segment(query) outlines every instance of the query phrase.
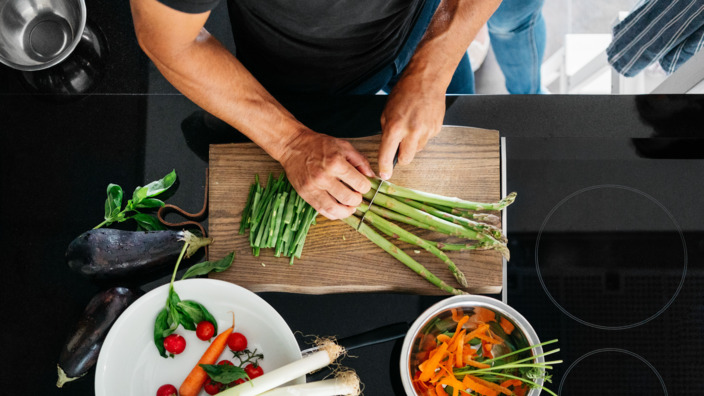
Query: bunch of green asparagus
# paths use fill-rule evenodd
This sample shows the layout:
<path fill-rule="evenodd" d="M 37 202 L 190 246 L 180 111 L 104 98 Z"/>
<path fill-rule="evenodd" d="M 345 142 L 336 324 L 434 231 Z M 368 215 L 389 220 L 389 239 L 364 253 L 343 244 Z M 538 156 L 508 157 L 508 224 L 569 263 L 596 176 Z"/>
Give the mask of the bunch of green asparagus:
<path fill-rule="evenodd" d="M 290 258 L 289 264 L 293 264 L 294 258 L 300 259 L 308 230 L 314 223 L 318 212 L 298 195 L 282 172 L 277 179 L 270 173 L 265 188 L 261 187 L 258 175 L 255 175 L 255 182 L 251 185 L 240 225 L 239 233 L 244 234 L 248 229 L 250 245 L 254 256 L 259 256 L 261 248 L 273 248 L 275 257 L 285 256 Z"/>
<path fill-rule="evenodd" d="M 496 214 L 515 201 L 516 193 L 512 193 L 495 203 L 481 203 L 419 191 L 370 178 L 372 189 L 364 195 L 365 201 L 357 207 L 356 213 L 343 221 L 440 289 L 453 294 L 465 294 L 462 290 L 447 284 L 390 241 L 394 239 L 423 248 L 438 257 L 447 266 L 461 287 L 468 287 L 466 277 L 445 252 L 449 251 L 489 249 L 498 250 L 508 261 L 509 257 L 506 238 L 499 226 L 500 217 Z M 290 258 L 290 264 L 296 258 L 300 258 L 307 233 L 311 225 L 315 224 L 316 211 L 299 196 L 281 172 L 277 180 L 270 174 L 265 188 L 260 187 L 258 175 L 251 187 L 244 211 L 240 229 L 242 235 L 249 228 L 249 239 L 254 255 L 258 256 L 261 248 L 274 248 L 276 257 L 283 255 Z M 397 223 L 441 233 L 455 238 L 462 243 L 444 243 L 420 238 Z M 379 190 L 370 209 L 369 202 L 374 196 L 377 189 Z M 385 239 L 379 232 L 390 237 Z"/>
<path fill-rule="evenodd" d="M 466 277 L 444 251 L 459 250 L 494 249 L 500 252 L 508 261 L 509 251 L 506 245 L 507 239 L 499 227 L 500 217 L 493 213 L 501 211 L 515 200 L 516 193 L 511 193 L 497 203 L 485 203 L 475 202 L 423 192 L 395 185 L 389 182 L 381 183 L 376 179 L 370 179 L 373 188 L 363 197 L 370 201 L 379 188 L 371 209 L 366 201 L 357 207 L 356 215 L 342 220 L 417 273 L 442 290 L 454 294 L 465 294 L 462 290 L 453 287 L 440 279 L 411 257 L 379 234 L 376 230 L 395 239 L 420 247 L 435 255 L 446 265 L 457 281 L 463 287 L 467 287 Z M 422 239 L 393 222 L 406 224 L 460 238 L 464 243 L 448 244 Z"/>

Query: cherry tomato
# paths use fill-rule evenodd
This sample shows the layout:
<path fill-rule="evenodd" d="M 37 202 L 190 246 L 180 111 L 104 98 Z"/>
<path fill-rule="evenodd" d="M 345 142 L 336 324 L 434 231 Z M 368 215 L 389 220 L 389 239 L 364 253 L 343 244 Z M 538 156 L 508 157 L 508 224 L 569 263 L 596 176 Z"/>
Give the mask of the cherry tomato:
<path fill-rule="evenodd" d="M 223 387 L 223 384 L 216 382 L 212 380 L 208 380 L 204 386 L 204 391 L 210 395 L 214 395 L 222 391 Z"/>
<path fill-rule="evenodd" d="M 232 387 L 243 383 L 247 381 L 248 380 L 240 378 L 230 383 L 229 386 Z"/>
<path fill-rule="evenodd" d="M 176 396 L 178 395 L 177 390 L 173 385 L 169 384 L 165 384 L 158 388 L 156 395 L 157 396 Z"/>
<path fill-rule="evenodd" d="M 247 339 L 242 333 L 236 332 L 231 334 L 228 338 L 228 346 L 231 350 L 236 351 L 244 351 L 247 347 Z"/>
<path fill-rule="evenodd" d="M 182 353 L 185 349 L 186 343 L 185 339 L 181 336 L 177 334 L 171 334 L 165 338 L 163 344 L 165 349 L 170 353 L 174 354 L 178 354 Z"/>
<path fill-rule="evenodd" d="M 217 363 L 219 365 L 234 365 L 234 363 L 228 360 L 222 360 Z"/>
<path fill-rule="evenodd" d="M 245 368 L 245 370 L 246 374 L 251 378 L 249 379 L 253 379 L 260 376 L 264 374 L 262 367 L 257 365 L 256 367 L 254 364 L 248 364 Z"/>
<path fill-rule="evenodd" d="M 207 321 L 202 321 L 197 324 L 196 330 L 196 334 L 199 339 L 206 341 L 213 337 L 215 330 L 214 326 L 211 322 Z"/>

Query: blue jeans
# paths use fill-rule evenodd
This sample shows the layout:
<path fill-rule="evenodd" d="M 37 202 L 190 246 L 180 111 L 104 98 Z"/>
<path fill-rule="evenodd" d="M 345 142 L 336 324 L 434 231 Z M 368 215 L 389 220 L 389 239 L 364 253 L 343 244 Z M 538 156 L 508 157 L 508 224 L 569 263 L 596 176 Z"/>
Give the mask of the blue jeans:
<path fill-rule="evenodd" d="M 543 0 L 504 0 L 488 22 L 488 27 L 492 48 L 498 63 L 504 75 L 508 92 L 512 94 L 534 94 L 543 92 L 541 84 L 541 67 L 546 45 L 546 28 L 542 13 Z"/>
<path fill-rule="evenodd" d="M 392 63 L 384 67 L 375 74 L 358 85 L 350 89 L 345 93 L 354 94 L 374 94 L 382 90 L 388 93 L 396 83 L 404 69 L 410 60 L 417 46 L 425 32 L 441 0 L 426 0 L 424 5 L 413 28 L 406 42 Z M 471 67 L 468 55 L 465 53 L 454 74 L 450 84 L 447 90 L 447 94 L 472 94 L 475 92 L 474 87 L 474 76 Z"/>

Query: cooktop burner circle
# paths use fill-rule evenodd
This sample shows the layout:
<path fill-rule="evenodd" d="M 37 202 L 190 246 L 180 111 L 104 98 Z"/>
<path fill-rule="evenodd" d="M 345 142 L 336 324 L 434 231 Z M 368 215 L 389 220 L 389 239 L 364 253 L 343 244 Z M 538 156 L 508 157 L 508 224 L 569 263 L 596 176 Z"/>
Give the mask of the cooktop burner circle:
<path fill-rule="evenodd" d="M 559 395 L 595 395 L 654 394 L 659 384 L 663 395 L 667 396 L 668 392 L 664 380 L 656 368 L 643 357 L 629 350 L 617 348 L 605 348 L 592 351 L 575 360 L 562 375 L 557 393 Z"/>
<path fill-rule="evenodd" d="M 659 316 L 673 303 L 683 286 L 687 270 L 687 247 L 680 226 L 665 206 L 653 197 L 640 190 L 622 185 L 605 184 L 592 186 L 574 192 L 555 205 L 542 224 L 536 240 L 535 257 L 538 279 L 547 296 L 565 315 L 582 324 L 603 330 L 621 330 L 640 326 Z"/>

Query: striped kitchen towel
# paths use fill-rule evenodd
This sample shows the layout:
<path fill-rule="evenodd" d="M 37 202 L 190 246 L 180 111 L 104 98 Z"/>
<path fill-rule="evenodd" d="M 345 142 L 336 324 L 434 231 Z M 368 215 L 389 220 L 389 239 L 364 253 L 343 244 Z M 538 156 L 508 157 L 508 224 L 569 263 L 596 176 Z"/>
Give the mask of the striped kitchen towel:
<path fill-rule="evenodd" d="M 637 4 L 627 17 L 613 27 L 613 39 L 606 51 L 609 63 L 621 74 L 628 77 L 634 76 L 653 62 L 659 62 L 662 67 L 668 74 L 672 73 L 695 53 L 704 47 L 704 0 L 643 0 Z"/>

